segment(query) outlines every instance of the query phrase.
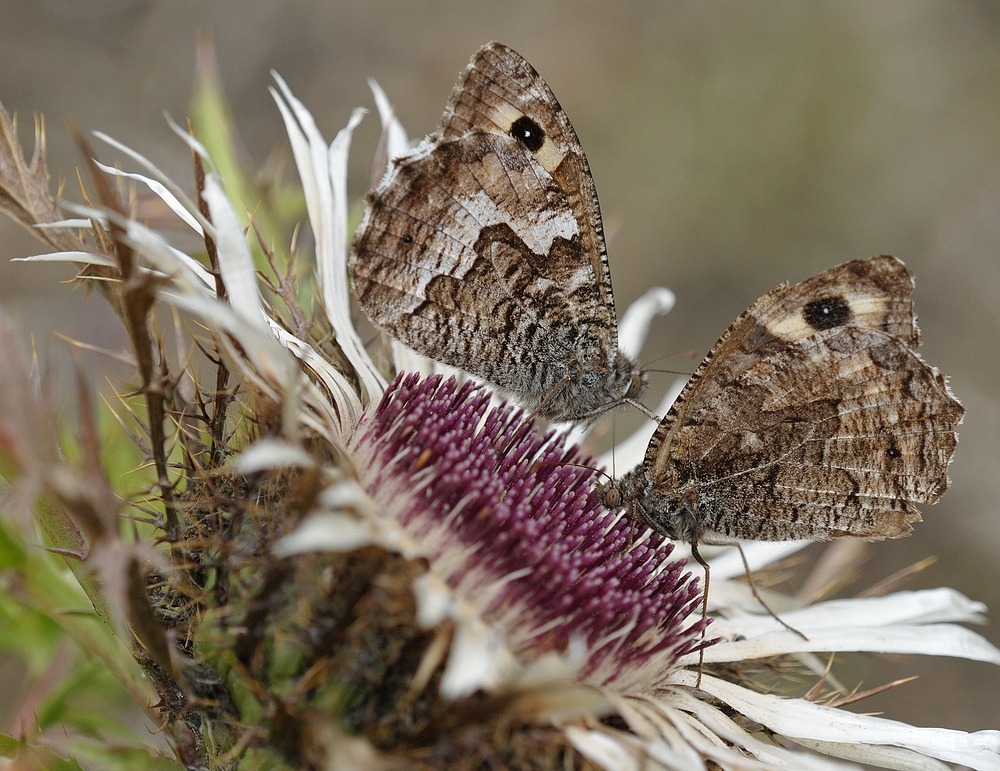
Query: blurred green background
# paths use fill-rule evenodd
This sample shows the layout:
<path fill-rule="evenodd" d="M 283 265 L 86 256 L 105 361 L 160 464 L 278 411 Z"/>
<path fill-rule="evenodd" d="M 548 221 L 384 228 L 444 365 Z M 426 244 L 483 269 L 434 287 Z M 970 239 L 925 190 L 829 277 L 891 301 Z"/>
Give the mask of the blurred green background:
<path fill-rule="evenodd" d="M 32 113 L 46 115 L 50 167 L 75 199 L 77 155 L 62 120 L 70 115 L 85 130 L 99 129 L 144 153 L 178 181 L 188 184 L 191 159 L 161 117 L 164 109 L 180 122 L 189 114 L 199 33 L 214 41 L 220 76 L 252 167 L 288 157 L 281 121 L 267 90 L 272 68 L 280 72 L 331 139 L 356 105 L 372 106 L 366 78 L 381 82 L 413 138 L 433 130 L 458 74 L 478 46 L 494 38 L 515 47 L 543 74 L 571 118 L 590 160 L 605 218 L 619 313 L 651 284 L 667 285 L 679 295 L 677 309 L 655 325 L 644 359 L 695 350 L 694 359 L 675 354 L 660 365 L 688 372 L 733 319 L 758 296 L 784 280 L 800 280 L 843 261 L 885 252 L 903 258 L 917 275 L 916 303 L 925 339 L 923 356 L 947 374 L 968 411 L 952 473 L 953 488 L 909 540 L 876 545 L 856 588 L 861 588 L 930 553 L 941 558 L 909 587 L 949 585 L 992 606 L 994 622 L 982 632 L 1000 644 L 1000 355 L 1000 3 L 903 0 L 832 2 L 408 2 L 201 2 L 5 0 L 0 37 L 0 100 L 20 114 L 22 140 L 29 143 Z M 974 730 L 1000 726 L 1000 669 L 990 665 L 939 659 L 862 657 L 852 672 L 870 686 L 915 672 L 922 679 L 854 707 L 910 722 Z M 4 218 L 0 223 L 0 301 L 37 340 L 48 361 L 66 357 L 55 330 L 110 349 L 126 346 L 120 328 L 100 299 L 58 284 L 73 275 L 69 268 L 8 263 L 8 258 L 38 252 L 38 244 Z M 368 186 L 379 127 L 370 117 L 355 136 L 350 189 L 358 202 Z M 665 391 L 673 377 L 664 374 L 653 389 Z"/>

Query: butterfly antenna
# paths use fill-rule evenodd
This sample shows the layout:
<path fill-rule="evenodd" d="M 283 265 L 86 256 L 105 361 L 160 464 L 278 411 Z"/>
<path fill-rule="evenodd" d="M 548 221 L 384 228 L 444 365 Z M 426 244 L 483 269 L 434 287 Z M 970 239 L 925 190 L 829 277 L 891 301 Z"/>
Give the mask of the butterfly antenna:
<path fill-rule="evenodd" d="M 736 543 L 744 568 L 747 579 L 753 596 L 769 615 L 788 630 L 801 637 L 804 641 L 808 641 L 807 635 L 789 625 L 784 621 L 768 606 L 759 593 L 753 579 L 749 564 L 741 545 Z"/>
<path fill-rule="evenodd" d="M 581 463 L 573 463 L 554 460 L 552 461 L 538 461 L 532 465 L 531 469 L 539 468 L 545 466 L 572 467 L 584 469 L 591 471 L 598 475 L 606 478 L 613 483 L 613 477 L 609 474 L 601 469 Z"/>
<path fill-rule="evenodd" d="M 690 541 L 692 556 L 702 567 L 705 573 L 702 604 L 702 616 L 703 626 L 701 632 L 701 640 L 702 644 L 699 653 L 698 673 L 697 677 L 696 688 L 700 689 L 704 662 L 704 657 L 706 629 L 708 595 L 710 580 L 710 566 L 699 553 L 697 536 Z"/>
<path fill-rule="evenodd" d="M 689 377 L 693 374 L 691 370 L 677 370 L 661 368 L 654 368 L 646 367 L 642 369 L 643 373 L 669 374 Z"/>
<path fill-rule="evenodd" d="M 669 358 L 677 356 L 682 356 L 693 359 L 697 352 L 695 349 L 688 349 L 684 350 L 676 350 L 669 352 L 647 362 L 648 365 L 655 364 Z M 644 364 L 641 368 L 641 372 L 674 372 L 670 370 L 655 369 Z M 685 374 L 682 372 L 676 372 L 673 374 Z"/>
<path fill-rule="evenodd" d="M 611 458 L 612 468 L 611 477 L 613 481 L 616 477 L 616 460 L 615 449 L 617 445 L 616 436 L 617 420 L 617 416 L 613 416 L 612 423 L 612 447 Z"/>

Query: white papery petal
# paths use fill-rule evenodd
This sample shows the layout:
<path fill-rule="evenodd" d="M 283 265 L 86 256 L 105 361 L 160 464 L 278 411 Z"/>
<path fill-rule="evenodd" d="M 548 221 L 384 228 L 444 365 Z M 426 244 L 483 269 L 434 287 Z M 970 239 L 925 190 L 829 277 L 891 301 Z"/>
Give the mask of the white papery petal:
<path fill-rule="evenodd" d="M 141 255 L 147 259 L 159 273 L 184 287 L 184 291 L 206 290 L 205 281 L 200 277 L 209 275 L 199 263 L 168 244 L 162 236 L 137 222 L 112 211 L 102 211 L 64 201 L 63 207 L 70 211 L 86 216 L 113 222 L 125 231 L 125 240 Z M 118 267 L 117 259 L 112 267 Z M 140 269 L 149 269 L 140 265 Z"/>
<path fill-rule="evenodd" d="M 799 609 L 779 612 L 781 620 L 805 635 L 807 641 L 788 631 L 770 615 L 757 614 L 715 619 L 711 632 L 736 641 L 719 643 L 705 650 L 705 661 L 715 662 L 748 660 L 790 653 L 856 651 L 950 656 L 1000 664 L 1000 650 L 975 632 L 946 622 L 979 622 L 985 606 L 949 589 L 944 588 L 912 592 L 900 592 L 884 597 L 834 600 Z M 694 665 L 698 656 L 689 655 L 682 660 L 683 664 Z"/>
<path fill-rule="evenodd" d="M 12 258 L 11 262 L 66 262 L 99 265 L 106 267 L 117 268 L 119 263 L 115 258 L 98 253 L 75 251 L 63 251 Z"/>
<path fill-rule="evenodd" d="M 270 89 L 284 121 L 305 196 L 310 223 L 316 240 L 316 256 L 319 281 L 326 311 L 330 319 L 335 338 L 356 372 L 371 401 L 378 401 L 387 385 L 368 355 L 350 320 L 350 308 L 347 281 L 347 211 L 346 188 L 347 158 L 351 134 L 364 112 L 354 110 L 348 124 L 328 148 L 310 113 L 294 96 L 279 74 L 271 72 L 281 90 Z"/>
<path fill-rule="evenodd" d="M 433 628 L 454 614 L 455 601 L 454 593 L 447 583 L 438 576 L 432 573 L 425 573 L 414 580 L 413 587 L 417 610 L 416 617 L 418 625 L 425 629 Z"/>
<path fill-rule="evenodd" d="M 801 652 L 859 652 L 896 653 L 947 656 L 1000 664 L 1000 650 L 979 635 L 963 627 L 947 624 L 938 624 L 927 626 L 895 626 L 886 628 L 848 627 L 819 631 L 798 623 L 786 612 L 780 617 L 794 628 L 806 635 L 807 640 L 785 630 L 772 632 L 758 638 L 718 643 L 705 650 L 704 661 L 709 663 L 748 660 Z M 745 628 L 738 621 L 728 622 L 717 620 L 710 629 L 710 634 L 732 635 L 732 630 Z M 696 665 L 698 660 L 697 653 L 683 658 L 681 664 Z"/>
<path fill-rule="evenodd" d="M 564 652 L 549 651 L 526 663 L 523 670 L 517 673 L 516 688 L 531 689 L 553 686 L 559 687 L 571 682 L 578 682 L 583 668 L 589 655 L 589 647 L 584 637 L 575 635 L 570 638 L 568 646 Z M 579 687 L 575 693 L 571 704 L 562 706 L 558 711 L 563 716 L 576 716 L 608 713 L 610 706 L 608 699 L 597 690 L 587 687 Z"/>
<path fill-rule="evenodd" d="M 685 738 L 686 725 L 684 713 L 665 704 L 662 700 L 649 697 L 622 697 L 609 694 L 619 713 L 640 740 L 643 747 L 655 748 L 656 757 L 669 762 L 669 769 L 688 769 L 704 771 L 704 757 L 692 742 Z"/>
<path fill-rule="evenodd" d="M 578 685 L 582 668 L 586 663 L 589 651 L 586 641 L 581 638 L 571 638 L 565 651 L 552 650 L 518 662 L 512 655 L 507 646 L 504 623 L 483 620 L 481 597 L 471 601 L 464 599 L 462 589 L 452 589 L 442 577 L 429 572 L 414 581 L 414 592 L 417 602 L 417 620 L 424 628 L 432 628 L 449 618 L 476 645 L 487 644 L 491 651 L 495 645 L 498 651 L 491 658 L 456 675 L 453 685 L 465 678 L 479 683 L 479 687 L 504 690 L 509 693 L 520 691 L 524 694 L 527 712 L 536 716 L 543 714 L 555 721 L 608 714 L 611 705 L 604 693 L 592 688 Z M 468 667 L 469 661 L 466 654 L 460 654 L 449 663 L 457 668 Z M 458 692 L 452 689 L 443 695 L 453 695 Z"/>
<path fill-rule="evenodd" d="M 359 414 L 360 406 L 348 385 L 347 396 L 338 397 L 342 392 L 331 388 L 329 399 L 319 396 L 317 387 L 301 377 L 295 362 L 288 354 L 297 350 L 287 339 L 292 337 L 270 317 L 263 315 L 265 324 L 262 328 L 248 321 L 245 314 L 236 312 L 230 304 L 218 300 L 212 275 L 197 261 L 163 242 L 159 244 L 146 233 L 129 225 L 130 234 L 124 239 L 145 257 L 171 271 L 167 273 L 177 291 L 167 288 L 158 289 L 158 296 L 178 309 L 185 310 L 226 332 L 239 343 L 241 350 L 235 350 L 227 336 L 219 337 L 220 346 L 228 352 L 232 362 L 270 398 L 281 403 L 284 429 L 292 436 L 297 434 L 299 420 L 336 445 L 354 421 L 345 422 L 345 416 Z M 299 399 L 304 386 L 311 410 L 301 411 Z M 244 356 L 252 362 L 252 368 L 242 367 Z M 338 435 L 331 434 L 330 427 L 339 427 Z M 308 358 L 303 355 L 299 359 L 307 363 Z"/>
<path fill-rule="evenodd" d="M 261 331 L 247 324 L 243 316 L 235 313 L 230 306 L 214 298 L 161 290 L 158 294 L 166 301 L 201 318 L 216 328 L 224 331 L 238 341 L 245 354 L 252 362 L 254 370 L 280 391 L 269 393 L 269 397 L 280 403 L 291 397 L 290 390 L 298 385 L 298 368 L 288 351 L 267 330 Z"/>
<path fill-rule="evenodd" d="M 163 184 L 159 181 L 143 175 L 124 171 L 95 161 L 96 165 L 108 174 L 130 179 L 144 184 L 168 206 L 175 214 L 200 235 L 204 235 L 204 230 L 198 220 L 187 210 L 179 199 Z"/>
<path fill-rule="evenodd" d="M 387 157 L 390 161 L 407 153 L 410 149 L 410 143 L 405 129 L 399 120 L 391 103 L 381 86 L 373 79 L 369 79 L 368 83 L 374 97 L 382 126 L 386 137 L 386 151 Z"/>
<path fill-rule="evenodd" d="M 565 734 L 575 748 L 585 757 L 592 762 L 607 770 L 634 771 L 640 771 L 639 759 L 635 755 L 635 751 L 627 749 L 618 739 L 605 732 L 587 729 L 576 726 L 568 726 L 565 730 Z M 641 768 L 648 768 L 647 764 Z"/>
<path fill-rule="evenodd" d="M 178 258 L 175 251 L 158 234 L 131 220 L 123 220 L 118 223 L 125 229 L 124 240 L 171 279 L 170 287 L 158 289 L 158 295 L 167 302 L 203 318 L 216 328 L 225 331 L 241 344 L 243 354 L 253 362 L 253 371 L 246 373 L 255 376 L 255 382 L 266 391 L 277 389 L 267 394 L 283 405 L 286 426 L 293 431 L 296 424 L 300 375 L 298 367 L 289 353 L 266 328 L 262 329 L 248 323 L 243 315 L 235 312 L 232 307 L 218 300 L 199 275 Z M 228 343 L 223 335 L 220 340 L 224 346 Z M 233 354 L 234 361 L 239 361 L 241 356 Z M 118 217 L 113 213 L 108 212 L 108 217 Z"/>
<path fill-rule="evenodd" d="M 258 440 L 240 453 L 235 460 L 234 467 L 237 472 L 243 475 L 248 475 L 276 468 L 311 468 L 316 465 L 314 459 L 300 446 L 275 439 L 267 438 Z"/>
<path fill-rule="evenodd" d="M 285 348 L 295 355 L 326 389 L 329 398 L 312 404 L 319 413 L 328 413 L 330 425 L 336 426 L 341 437 L 346 436 L 356 423 L 362 407 L 354 387 L 334 365 L 307 343 L 294 336 L 263 311 L 257 291 L 256 276 L 248 248 L 241 249 L 240 244 L 246 247 L 238 222 L 231 218 L 222 218 L 227 231 L 232 237 L 232 244 L 227 243 L 225 247 L 220 243 L 218 251 L 221 271 L 234 307 L 238 298 L 243 298 L 241 304 L 257 309 L 267 328 Z M 181 252 L 173 249 L 176 259 L 199 278 L 211 295 L 215 296 L 214 281 L 211 274 L 199 263 Z M 230 287 L 230 281 L 241 290 L 235 293 Z M 329 412 L 330 403 L 336 406 L 336 414 Z M 241 236 L 236 239 L 236 231 L 232 229 L 234 223 Z M 225 193 L 216 182 L 215 187 L 219 193 Z M 209 187 L 206 179 L 206 201 Z M 226 207 L 234 215 L 231 207 Z"/>
<path fill-rule="evenodd" d="M 240 342 L 261 373 L 268 373 L 273 386 L 280 383 L 286 398 L 294 394 L 288 387 L 299 388 L 298 369 L 286 353 L 293 352 L 327 389 L 328 397 L 311 398 L 313 414 L 306 413 L 298 416 L 321 435 L 328 436 L 336 443 L 354 427 L 361 412 L 361 403 L 348 380 L 310 346 L 294 337 L 261 311 L 267 327 L 262 329 L 246 321 L 245 314 L 236 314 L 229 305 L 217 303 L 214 278 L 199 262 L 169 244 L 157 233 L 114 212 L 105 212 L 66 202 L 64 207 L 81 215 L 113 221 L 125 230 L 124 240 L 161 276 L 170 280 L 170 285 L 158 291 L 163 299 L 204 318 L 211 318 Z M 49 261 L 96 262 L 88 252 L 52 253 Z M 297 396 L 282 403 L 290 422 L 295 414 Z M 235 249 L 220 249 L 220 264 L 224 253 L 228 257 L 241 250 L 238 242 Z M 231 220 L 227 231 L 235 238 L 236 229 L 240 232 L 239 240 L 245 245 L 239 225 L 233 230 Z M 338 427 L 338 436 L 329 436 L 330 426 Z M 267 391 L 273 399 L 281 398 L 279 391 Z M 243 287 L 254 296 L 257 288 L 253 287 Z M 237 263 L 246 267 L 245 259 L 237 258 Z M 315 391 L 316 387 L 306 383 L 307 391 Z M 107 266 L 118 267 L 115 259 Z M 139 270 L 150 270 L 148 266 L 140 265 Z M 241 356 L 233 355 L 234 362 Z"/>
<path fill-rule="evenodd" d="M 347 509 L 356 510 L 366 515 L 372 514 L 373 508 L 371 499 L 363 489 L 354 481 L 348 480 L 325 487 L 318 496 L 318 507 L 324 509 L 340 510 Z"/>
<path fill-rule="evenodd" d="M 499 687 L 509 687 L 524 674 L 507 646 L 504 634 L 498 627 L 483 620 L 479 608 L 471 603 L 458 599 L 456 592 L 438 575 L 427 573 L 417 578 L 413 583 L 418 623 L 424 628 L 433 628 L 449 618 L 455 622 L 455 632 L 439 687 L 442 697 L 450 699 L 464 698 L 481 689 L 493 690 Z"/>
<path fill-rule="evenodd" d="M 186 211 L 200 223 L 203 228 L 207 227 L 209 223 L 204 220 L 197 207 L 180 187 L 175 183 L 154 164 L 141 154 L 100 131 L 94 131 L 94 135 L 102 141 L 118 150 L 134 160 L 149 172 L 153 178 L 165 186 Z M 182 136 L 187 135 L 187 132 L 183 132 Z"/>
<path fill-rule="evenodd" d="M 841 599 L 827 601 L 784 613 L 781 617 L 793 626 L 817 630 L 864 626 L 881 627 L 897 624 L 921 624 L 951 622 L 981 622 L 985 606 L 949 588 L 943 587 L 929 590 L 903 591 L 880 597 Z M 755 617 L 742 620 L 741 633 L 753 634 L 777 629 L 781 627 L 773 618 Z"/>
<path fill-rule="evenodd" d="M 758 735 L 750 734 L 714 705 L 709 704 L 696 697 L 689 691 L 672 689 L 666 695 L 666 701 L 680 709 L 670 710 L 662 704 L 654 704 L 682 725 L 689 722 L 690 728 L 682 732 L 704 755 L 726 768 L 761 767 L 767 769 L 787 767 L 812 771 L 845 771 L 845 764 L 825 758 L 795 751 L 761 740 Z M 750 766 L 746 757 L 738 748 L 743 748 L 761 762 L 759 766 Z M 699 730 L 708 732 L 708 736 L 702 739 Z M 717 737 L 715 742 L 709 740 Z"/>
<path fill-rule="evenodd" d="M 214 164 L 206 148 L 186 129 L 177 124 L 168 113 L 164 110 L 164 116 L 170 128 L 189 148 L 194 154 L 198 156 L 212 168 L 214 168 Z"/>
<path fill-rule="evenodd" d="M 173 247 L 170 247 L 175 259 L 194 275 L 209 292 L 213 297 L 217 297 L 215 286 L 215 280 L 213 274 L 195 259 Z"/>
<path fill-rule="evenodd" d="M 41 230 L 50 229 L 78 229 L 91 230 L 94 224 L 88 219 L 65 219 L 42 223 L 35 223 L 33 227 Z"/>
<path fill-rule="evenodd" d="M 350 236 L 348 228 L 348 196 L 347 191 L 348 157 L 353 131 L 365 114 L 365 110 L 358 108 L 352 112 L 348 125 L 339 131 L 330 145 L 328 155 L 328 168 L 333 194 L 331 249 L 324 253 L 329 263 L 325 274 L 320 263 L 320 282 L 324 297 L 324 308 L 329 316 L 341 347 L 357 370 L 371 401 L 378 402 L 388 385 L 371 360 L 353 325 L 350 312 L 349 278 L 347 269 Z"/>
<path fill-rule="evenodd" d="M 623 315 L 618 327 L 618 341 L 619 349 L 632 359 L 638 359 L 647 336 L 653 318 L 667 314 L 674 307 L 676 300 L 674 293 L 663 287 L 653 287 L 631 304 Z"/>
<path fill-rule="evenodd" d="M 219 269 L 231 306 L 250 323 L 262 330 L 267 328 L 264 311 L 259 294 L 253 258 L 238 219 L 216 175 L 210 173 L 205 179 L 204 198 L 209 208 L 214 227 Z"/>
<path fill-rule="evenodd" d="M 343 437 L 348 435 L 356 424 L 363 408 L 353 385 L 334 365 L 307 343 L 294 336 L 269 317 L 268 321 L 272 331 L 283 345 L 289 349 L 315 377 L 318 382 L 325 388 L 329 401 L 337 407 L 336 414 L 329 423 L 338 427 L 339 436 Z"/>
<path fill-rule="evenodd" d="M 172 270 L 171 288 L 160 288 L 157 295 L 165 301 L 204 320 L 210 327 L 228 333 L 217 338 L 234 363 L 239 366 L 245 356 L 253 366 L 240 368 L 267 397 L 282 405 L 283 430 L 292 438 L 298 435 L 300 421 L 336 446 L 341 436 L 331 434 L 329 429 L 336 424 L 329 403 L 319 397 L 315 387 L 305 379 L 287 348 L 280 344 L 267 327 L 260 329 L 248 323 L 243 315 L 235 312 L 231 306 L 218 300 L 197 276 L 174 257 L 173 250 L 154 233 L 129 220 L 125 241 L 154 262 Z M 311 410 L 301 410 L 303 394 L 307 397 Z M 234 350 L 228 337 L 238 342 L 241 350 Z"/>
<path fill-rule="evenodd" d="M 754 692 L 737 685 L 703 674 L 701 680 L 701 689 L 728 704 L 744 715 L 787 737 L 831 742 L 897 746 L 949 762 L 963 764 L 979 771 L 1000 771 L 1000 731 L 982 731 L 971 733 L 948 729 L 916 727 L 892 720 L 856 714 L 798 699 L 786 699 Z M 697 674 L 691 671 L 678 669 L 672 676 L 674 683 L 696 686 Z"/>
<path fill-rule="evenodd" d="M 201 275 L 197 273 L 189 262 L 179 259 L 177 251 L 166 242 L 159 234 L 132 220 L 124 220 L 118 223 L 125 229 L 124 240 L 157 270 L 169 277 L 175 289 L 186 294 L 216 301 L 215 293 L 205 283 Z"/>
<path fill-rule="evenodd" d="M 833 756 L 881 768 L 894 769 L 898 771 L 948 771 L 951 767 L 938 760 L 905 748 L 882 745 L 868 745 L 849 743 L 822 742 L 799 737 L 796 742 L 801 746 Z"/>
<path fill-rule="evenodd" d="M 457 699 L 466 697 L 481 689 L 491 690 L 505 683 L 517 668 L 514 657 L 507 648 L 503 634 L 494 626 L 483 621 L 478 610 L 464 602 L 459 610 L 455 633 L 444 672 L 440 682 L 440 693 L 444 698 Z"/>
<path fill-rule="evenodd" d="M 382 543 L 380 536 L 369 519 L 360 519 L 350 515 L 331 512 L 325 512 L 308 516 L 292 533 L 275 542 L 270 551 L 277 557 L 282 558 L 297 554 L 321 551 L 332 552 L 347 552 L 369 545 Z"/>

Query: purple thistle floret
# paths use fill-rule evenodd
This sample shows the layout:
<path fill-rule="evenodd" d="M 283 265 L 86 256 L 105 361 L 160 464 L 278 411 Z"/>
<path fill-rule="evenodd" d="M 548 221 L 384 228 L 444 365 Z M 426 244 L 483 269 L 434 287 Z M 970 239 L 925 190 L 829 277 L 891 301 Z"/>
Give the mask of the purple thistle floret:
<path fill-rule="evenodd" d="M 398 511 L 401 525 L 445 563 L 456 564 L 448 578 L 451 587 L 483 603 L 483 616 L 504 629 L 515 652 L 536 655 L 552 650 L 565 652 L 572 638 L 584 638 L 588 653 L 580 676 L 593 684 L 606 685 L 649 667 L 665 674 L 678 657 L 697 649 L 704 622 L 688 620 L 702 594 L 680 561 L 668 562 L 673 546 L 656 533 L 633 545 L 638 533 L 628 517 L 618 517 L 602 505 L 595 484 L 597 473 L 575 447 L 565 448 L 561 437 L 541 436 L 521 412 L 507 407 L 489 410 L 489 393 L 469 383 L 408 374 L 397 377 L 377 407 L 363 417 L 352 442 L 359 455 L 373 460 L 364 477 L 374 500 L 399 502 L 401 493 L 410 499 Z"/>

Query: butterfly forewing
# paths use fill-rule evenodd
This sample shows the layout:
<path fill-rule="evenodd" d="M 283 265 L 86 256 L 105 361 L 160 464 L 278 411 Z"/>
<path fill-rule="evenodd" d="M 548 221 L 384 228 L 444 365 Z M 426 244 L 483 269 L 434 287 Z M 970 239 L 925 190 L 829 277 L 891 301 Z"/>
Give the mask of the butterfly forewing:
<path fill-rule="evenodd" d="M 919 516 L 913 503 L 935 503 L 947 486 L 947 472 L 963 410 L 950 393 L 943 377 L 911 350 L 920 343 L 911 304 L 912 276 L 902 263 L 888 256 L 845 264 L 792 287 L 784 285 L 765 295 L 734 323 L 709 354 L 660 425 L 650 444 L 644 464 L 628 481 L 632 496 L 652 489 L 652 508 L 641 518 L 668 531 L 677 527 L 676 511 L 694 522 L 697 533 L 708 530 L 739 538 L 766 540 L 809 538 L 821 540 L 842 535 L 881 538 L 905 535 Z"/>
<path fill-rule="evenodd" d="M 921 345 L 910 296 L 914 286 L 912 274 L 900 260 L 883 255 L 864 260 L 858 260 L 843 264 L 793 286 L 782 285 L 760 299 L 732 326 L 731 331 L 749 316 L 760 327 L 785 340 L 795 341 L 810 337 L 824 329 L 843 327 L 863 327 L 880 330 L 899 339 L 913 349 Z"/>
<path fill-rule="evenodd" d="M 533 122 L 541 131 L 537 136 L 542 144 L 531 154 L 557 182 L 578 222 L 584 247 L 588 254 L 604 307 L 613 311 L 612 290 L 598 198 L 586 157 L 571 123 L 548 86 L 529 63 L 506 46 L 494 43 L 480 50 L 455 89 L 442 121 L 441 134 L 445 137 L 457 137 L 473 131 L 486 131 L 508 136 L 519 127 L 530 134 Z M 614 348 L 617 344 L 613 313 L 608 320 L 611 325 L 609 340 Z"/>
<path fill-rule="evenodd" d="M 454 90 L 439 130 L 408 155 L 395 161 L 376 190 L 372 193 L 352 251 L 350 266 L 357 297 L 374 323 L 415 351 L 473 373 L 501 387 L 553 420 L 589 420 L 623 399 L 638 376 L 635 365 L 617 353 L 617 325 L 597 198 L 583 152 L 568 120 L 542 79 L 517 53 L 497 43 L 479 51 Z"/>

